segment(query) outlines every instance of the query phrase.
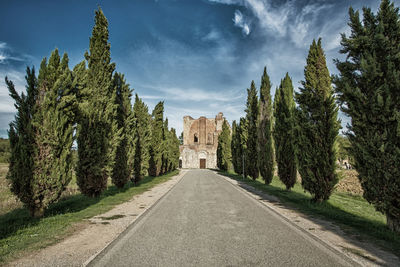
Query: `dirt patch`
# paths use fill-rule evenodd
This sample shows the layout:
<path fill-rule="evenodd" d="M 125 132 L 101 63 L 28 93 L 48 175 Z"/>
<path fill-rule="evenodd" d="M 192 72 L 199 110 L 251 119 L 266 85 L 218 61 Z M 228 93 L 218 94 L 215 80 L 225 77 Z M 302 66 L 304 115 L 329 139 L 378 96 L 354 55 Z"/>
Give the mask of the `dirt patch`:
<path fill-rule="evenodd" d="M 335 187 L 335 190 L 339 192 L 343 192 L 348 193 L 355 195 L 363 195 L 363 190 L 360 183 L 358 178 L 358 174 L 356 170 L 343 170 L 338 173 L 341 178 L 340 180 Z"/>

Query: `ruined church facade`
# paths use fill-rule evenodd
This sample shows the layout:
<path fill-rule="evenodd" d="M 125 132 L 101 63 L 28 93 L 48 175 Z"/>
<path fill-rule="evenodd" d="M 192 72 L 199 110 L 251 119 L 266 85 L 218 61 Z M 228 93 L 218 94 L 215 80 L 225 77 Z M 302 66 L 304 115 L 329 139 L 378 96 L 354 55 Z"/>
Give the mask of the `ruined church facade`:
<path fill-rule="evenodd" d="M 222 130 L 222 126 L 225 119 L 222 112 L 219 112 L 215 119 L 203 117 L 196 119 L 186 115 L 183 119 L 183 145 L 180 146 L 180 167 L 185 168 L 217 168 L 217 158 L 216 154 L 218 143 L 218 137 Z"/>

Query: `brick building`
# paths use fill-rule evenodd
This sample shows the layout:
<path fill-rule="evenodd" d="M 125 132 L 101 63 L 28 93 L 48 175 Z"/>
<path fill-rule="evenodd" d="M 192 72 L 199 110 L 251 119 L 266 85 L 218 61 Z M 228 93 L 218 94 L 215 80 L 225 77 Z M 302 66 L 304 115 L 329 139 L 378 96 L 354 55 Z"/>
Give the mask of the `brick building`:
<path fill-rule="evenodd" d="M 217 159 L 216 154 L 218 143 L 218 136 L 222 130 L 222 126 L 225 119 L 221 111 L 214 119 L 203 117 L 203 116 L 198 119 L 194 119 L 189 116 L 184 116 L 183 121 L 183 145 L 180 146 L 180 167 L 185 168 L 217 168 Z"/>

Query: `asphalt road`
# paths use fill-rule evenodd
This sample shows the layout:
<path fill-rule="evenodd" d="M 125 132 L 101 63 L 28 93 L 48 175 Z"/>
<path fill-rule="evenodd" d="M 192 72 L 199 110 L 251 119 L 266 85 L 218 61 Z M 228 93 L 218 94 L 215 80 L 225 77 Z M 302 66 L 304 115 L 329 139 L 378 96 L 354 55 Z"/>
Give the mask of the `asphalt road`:
<path fill-rule="evenodd" d="M 182 179 L 167 195 L 126 231 L 106 249 L 95 258 L 89 265 L 94 266 L 347 266 L 354 265 L 342 256 L 333 251 L 282 219 L 256 200 L 250 197 L 219 176 L 208 170 L 191 170 Z"/>

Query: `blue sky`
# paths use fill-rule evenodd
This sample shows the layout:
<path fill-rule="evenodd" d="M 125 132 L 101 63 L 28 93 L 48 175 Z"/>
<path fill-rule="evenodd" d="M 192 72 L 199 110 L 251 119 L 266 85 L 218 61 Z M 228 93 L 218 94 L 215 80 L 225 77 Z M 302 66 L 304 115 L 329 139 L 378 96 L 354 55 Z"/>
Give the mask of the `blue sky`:
<path fill-rule="evenodd" d="M 15 110 L 4 81 L 5 75 L 14 81 L 20 92 L 25 88 L 24 76 L 26 65 L 38 67 L 42 58 L 49 55 L 57 47 L 62 53 L 67 52 L 70 58 L 70 68 L 82 60 L 84 52 L 88 49 L 91 32 L 94 22 L 94 10 L 100 5 L 109 22 L 112 61 L 116 63 L 117 71 L 123 73 L 131 87 L 152 109 L 158 101 L 165 100 L 165 113 L 171 126 L 177 129 L 178 134 L 182 131 L 183 115 L 213 117 L 221 110 L 230 122 L 243 116 L 247 89 L 253 79 L 259 87 L 263 66 L 267 67 L 273 86 L 272 95 L 287 71 L 292 78 L 295 88 L 299 87 L 303 74 L 307 53 L 313 38 L 322 37 L 330 73 L 337 73 L 332 60 L 341 56 L 338 52 L 340 48 L 340 33 L 348 33 L 348 9 L 350 5 L 357 9 L 367 6 L 376 11 L 381 1 L 363 0 L 301 0 L 297 1 L 259 0 L 196 0 L 70 1 L 42 1 L 0 0 L 0 137 L 6 137 L 9 122 L 13 119 Z M 344 126 L 348 119 L 343 117 Z M 399 0 L 394 5 L 399 6 Z"/>

